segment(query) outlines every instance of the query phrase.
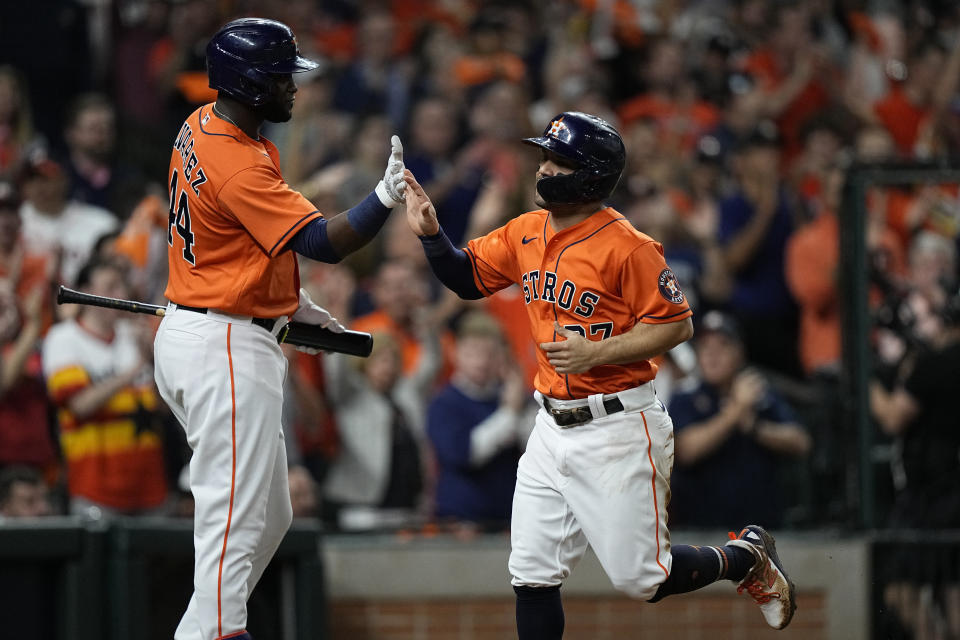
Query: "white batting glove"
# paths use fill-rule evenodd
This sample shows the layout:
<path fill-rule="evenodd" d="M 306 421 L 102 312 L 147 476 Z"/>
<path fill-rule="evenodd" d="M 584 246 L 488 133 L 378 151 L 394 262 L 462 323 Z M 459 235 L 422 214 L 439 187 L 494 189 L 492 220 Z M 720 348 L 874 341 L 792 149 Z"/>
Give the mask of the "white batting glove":
<path fill-rule="evenodd" d="M 407 185 L 404 181 L 403 146 L 398 136 L 394 135 L 391 138 L 391 152 L 383 179 L 376 185 L 375 192 L 384 206 L 391 208 L 404 203 L 405 199 L 404 193 Z"/>
<path fill-rule="evenodd" d="M 320 326 L 336 333 L 342 333 L 346 328 L 326 310 L 314 303 L 307 292 L 301 288 L 299 294 L 299 306 L 297 310 L 291 318 L 291 320 Z M 296 346 L 296 350 L 312 355 L 320 354 L 323 350 L 302 346 Z"/>

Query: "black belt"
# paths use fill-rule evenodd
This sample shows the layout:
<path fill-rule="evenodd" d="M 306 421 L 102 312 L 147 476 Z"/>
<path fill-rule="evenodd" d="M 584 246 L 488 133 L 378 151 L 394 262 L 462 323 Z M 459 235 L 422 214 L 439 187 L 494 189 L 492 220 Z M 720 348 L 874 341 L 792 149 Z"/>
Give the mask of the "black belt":
<path fill-rule="evenodd" d="M 252 324 L 262 327 L 269 332 L 273 331 L 277 319 L 269 318 L 260 318 L 254 317 L 252 320 Z M 202 314 L 206 314 L 208 312 L 208 308 L 193 307 L 185 305 L 177 304 L 177 308 Z"/>
<path fill-rule="evenodd" d="M 551 415 L 558 426 L 563 427 L 571 427 L 580 425 L 589 422 L 594 418 L 588 405 L 566 409 L 561 409 L 551 406 L 547 398 L 542 396 L 542 402 L 544 407 Z M 603 401 L 603 405 L 608 415 L 625 410 L 621 401 L 617 396 Z"/>

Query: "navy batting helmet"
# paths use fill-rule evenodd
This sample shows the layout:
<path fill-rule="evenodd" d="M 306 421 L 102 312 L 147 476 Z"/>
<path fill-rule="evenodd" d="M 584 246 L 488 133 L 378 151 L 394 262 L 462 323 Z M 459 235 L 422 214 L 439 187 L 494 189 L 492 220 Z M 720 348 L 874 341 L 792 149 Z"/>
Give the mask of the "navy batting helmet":
<path fill-rule="evenodd" d="M 544 177 L 538 180 L 536 189 L 547 203 L 576 204 L 604 200 L 612 193 L 618 182 L 625 165 L 625 148 L 620 135 L 614 127 L 599 117 L 579 112 L 565 112 L 556 116 L 546 128 L 541 137 L 524 139 L 523 142 L 543 148 L 568 160 L 575 170 L 569 174 Z"/>
<path fill-rule="evenodd" d="M 300 56 L 295 37 L 290 28 L 284 24 L 273 20 L 257 18 L 242 18 L 228 23 L 215 34 L 208 44 L 206 49 L 209 86 L 225 93 L 243 103 L 252 106 L 259 106 L 265 103 L 273 92 L 274 75 L 304 72 L 317 68 L 318 63 Z"/>

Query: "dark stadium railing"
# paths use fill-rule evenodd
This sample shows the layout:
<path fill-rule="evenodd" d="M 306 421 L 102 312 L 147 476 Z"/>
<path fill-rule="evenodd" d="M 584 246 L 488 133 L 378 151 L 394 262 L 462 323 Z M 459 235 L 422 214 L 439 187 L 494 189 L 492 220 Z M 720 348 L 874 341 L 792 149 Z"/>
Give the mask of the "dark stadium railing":
<path fill-rule="evenodd" d="M 935 184 L 960 184 L 960 160 L 945 158 L 926 162 L 855 163 L 848 169 L 842 197 L 840 220 L 840 269 L 839 280 L 842 304 L 843 369 L 841 377 L 841 428 L 854 430 L 857 444 L 855 479 L 846 490 L 853 494 L 847 497 L 857 517 L 856 527 L 870 529 L 880 526 L 877 492 L 878 464 L 888 463 L 876 448 L 876 426 L 871 418 L 869 406 L 869 383 L 873 364 L 869 342 L 871 322 L 868 294 L 870 286 L 866 243 L 867 193 L 872 186 L 909 186 Z"/>
<path fill-rule="evenodd" d="M 0 583 L 15 594 L 19 584 L 47 584 L 42 580 L 23 578 L 31 573 L 54 576 L 47 590 L 24 598 L 49 597 L 55 640 L 147 640 L 172 638 L 178 620 L 186 606 L 192 589 L 193 545 L 192 523 L 188 520 L 119 518 L 104 522 L 84 522 L 77 519 L 56 517 L 27 521 L 6 520 L 0 526 Z M 258 640 L 317 640 L 326 637 L 326 599 L 320 551 L 320 525 L 298 519 L 290 529 L 250 601 L 248 627 Z M 27 634 L 23 638 L 51 637 L 34 620 L 18 620 L 14 611 L 13 622 Z"/>

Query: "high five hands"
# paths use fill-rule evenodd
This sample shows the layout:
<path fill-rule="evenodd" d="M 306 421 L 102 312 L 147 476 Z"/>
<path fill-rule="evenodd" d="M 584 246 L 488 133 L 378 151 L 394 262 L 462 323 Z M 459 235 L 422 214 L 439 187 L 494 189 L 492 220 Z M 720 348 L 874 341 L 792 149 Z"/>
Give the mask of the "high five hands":
<path fill-rule="evenodd" d="M 398 136 L 394 135 L 391 138 L 391 152 L 383 179 L 377 185 L 375 191 L 382 204 L 387 207 L 392 208 L 405 202 L 404 193 L 406 186 L 404 175 L 407 171 L 403 163 L 403 149 L 402 144 Z"/>
<path fill-rule="evenodd" d="M 413 175 L 409 170 L 405 169 L 404 174 L 407 221 L 412 231 L 419 236 L 431 236 L 437 234 L 440 228 L 435 208 L 431 201 Z"/>

